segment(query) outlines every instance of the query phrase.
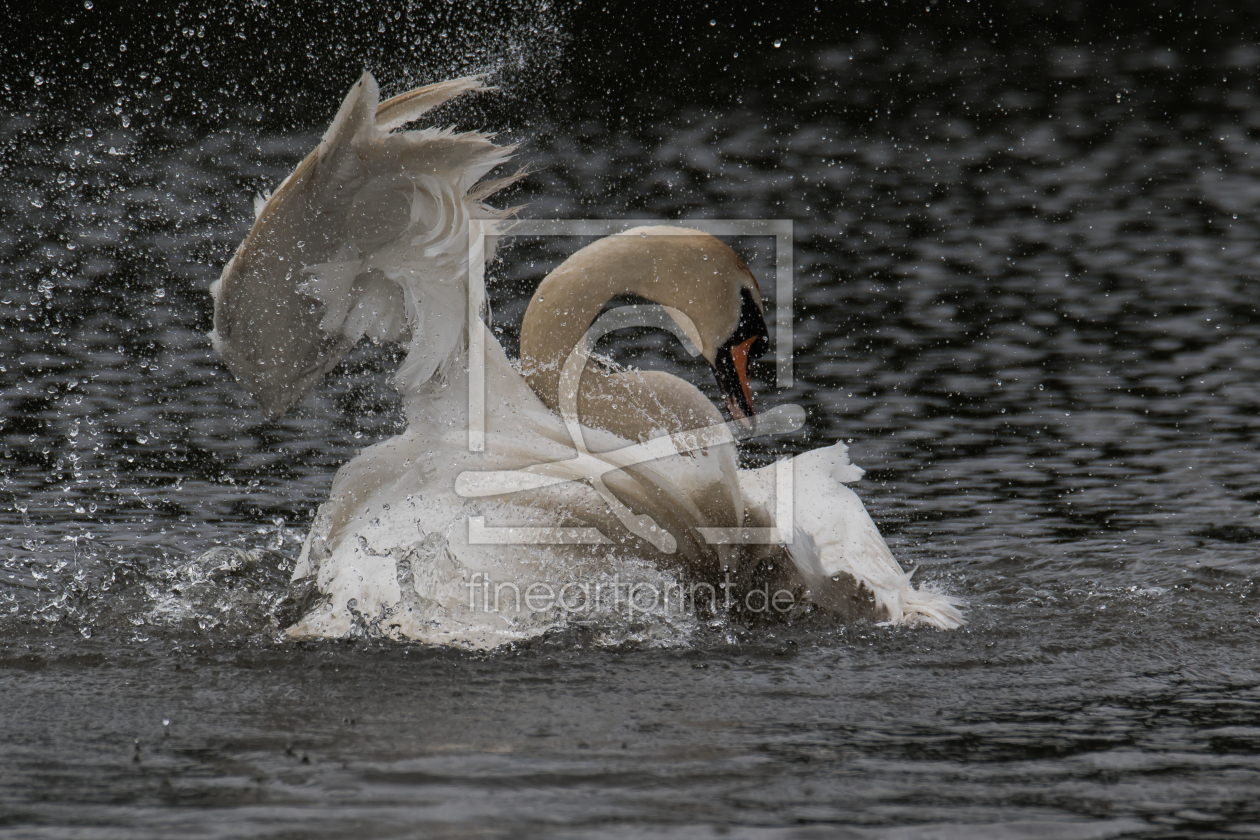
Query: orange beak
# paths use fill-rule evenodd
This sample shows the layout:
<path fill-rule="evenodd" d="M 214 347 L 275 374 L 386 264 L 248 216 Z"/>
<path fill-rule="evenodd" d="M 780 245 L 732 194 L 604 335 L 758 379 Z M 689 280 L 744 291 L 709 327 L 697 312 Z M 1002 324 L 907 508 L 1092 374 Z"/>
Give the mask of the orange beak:
<path fill-rule="evenodd" d="M 730 416 L 746 430 L 752 432 L 755 414 L 751 385 L 748 374 L 749 363 L 763 355 L 769 347 L 768 334 L 760 308 L 748 289 L 741 289 L 741 314 L 737 327 L 729 339 L 719 347 L 712 364 L 716 378 Z"/>
<path fill-rule="evenodd" d="M 748 375 L 748 364 L 753 346 L 760 340 L 760 336 L 754 336 L 730 347 L 727 351 L 729 355 L 716 366 L 718 381 L 728 410 L 732 418 L 748 430 L 752 431 L 752 419 L 755 415 L 751 385 Z"/>
<path fill-rule="evenodd" d="M 748 356 L 751 346 L 759 340 L 759 336 L 754 336 L 731 348 L 731 355 L 738 379 L 738 383 L 750 414 L 755 415 L 751 385 L 748 377 L 747 368 L 749 360 Z"/>

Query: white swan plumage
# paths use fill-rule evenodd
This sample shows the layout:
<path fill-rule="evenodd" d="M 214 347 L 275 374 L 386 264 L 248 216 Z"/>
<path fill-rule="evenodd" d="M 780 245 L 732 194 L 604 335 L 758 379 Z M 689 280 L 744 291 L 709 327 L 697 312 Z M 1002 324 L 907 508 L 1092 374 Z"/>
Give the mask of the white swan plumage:
<path fill-rule="evenodd" d="M 404 433 L 366 449 L 340 469 L 305 541 L 292 581 L 303 613 L 288 631 L 293 636 L 338 636 L 359 632 L 486 649 L 528 637 L 571 620 L 580 601 L 591 612 L 601 610 L 598 587 L 664 586 L 690 579 L 726 587 L 719 600 L 760 586 L 845 620 L 854 618 L 951 628 L 963 623 L 957 599 L 911 585 L 849 483 L 862 475 L 840 443 L 792 458 L 794 527 L 787 544 L 710 543 L 703 529 L 716 525 L 733 532 L 774 524 L 777 467 L 738 469 L 731 425 L 690 385 L 661 373 L 613 374 L 583 356 L 576 370 L 578 393 L 567 415 L 557 401 L 558 370 L 515 366 L 483 324 L 486 407 L 484 449 L 468 451 L 469 260 L 490 259 L 494 238 L 469 238 L 470 220 L 506 218 L 485 200 L 516 177 L 482 180 L 515 151 L 478 132 L 400 128 L 456 95 L 485 89 L 477 77 L 422 87 L 381 103 L 376 82 L 366 71 L 347 96 L 319 145 L 276 190 L 257 202 L 255 223 L 211 290 L 215 303 L 212 343 L 270 419 L 299 401 L 361 337 L 408 343 L 407 357 L 395 377 L 408 423 Z M 762 306 L 752 277 L 725 245 L 696 231 L 642 229 L 601 241 L 567 260 L 569 290 L 581 293 L 599 265 L 621 266 L 636 260 L 734 259 L 731 310 L 689 321 L 687 295 L 658 300 L 700 354 L 717 366 L 715 341 L 736 329 L 740 294 Z M 530 478 L 511 492 L 472 492 L 477 476 L 511 474 Z M 564 320 L 531 303 L 535 337 L 561 333 Z M 536 606 L 527 593 L 566 589 L 570 600 Z M 636 400 L 648 402 L 646 419 L 627 421 L 617 411 Z M 727 399 L 733 418 L 752 428 L 739 406 L 752 407 L 737 391 Z M 651 524 L 635 533 L 618 507 Z M 548 541 L 529 541 L 539 527 L 551 529 Z M 526 535 L 522 542 L 484 535 L 516 533 Z M 682 434 L 697 425 L 709 429 L 699 438 Z M 580 412 L 581 454 L 572 428 Z"/>

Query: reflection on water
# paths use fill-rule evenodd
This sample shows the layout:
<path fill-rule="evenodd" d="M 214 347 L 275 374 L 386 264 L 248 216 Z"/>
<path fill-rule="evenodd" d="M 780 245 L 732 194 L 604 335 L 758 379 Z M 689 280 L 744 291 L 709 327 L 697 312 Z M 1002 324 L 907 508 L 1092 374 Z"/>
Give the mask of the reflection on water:
<path fill-rule="evenodd" d="M 775 393 L 769 364 L 759 373 L 763 405 L 794 401 L 810 409 L 808 433 L 747 454 L 751 461 L 844 438 L 868 475 L 858 488 L 902 562 L 973 604 L 970 627 L 957 633 L 809 627 L 757 632 L 724 625 L 671 650 L 641 645 L 630 627 L 612 649 L 588 626 L 489 658 L 362 642 L 294 645 L 272 641 L 293 606 L 282 585 L 306 525 L 339 464 L 401 423 L 386 377 L 398 358 L 385 348 L 361 347 L 290 417 L 267 425 L 208 349 L 209 283 L 249 225 L 251 194 L 274 186 L 316 141 L 323 112 L 294 132 L 251 114 L 148 126 L 139 92 L 126 128 L 109 102 L 68 114 L 21 108 L 0 113 L 0 218 L 0 678 L 6 706 L 0 780 L 7 827 L 25 836 L 96 824 L 99 836 L 162 836 L 204 824 L 207 807 L 224 835 L 375 833 L 594 833 L 621 822 L 684 834 L 702 825 L 771 836 L 874 832 L 878 826 L 928 825 L 941 836 L 1072 837 L 1186 833 L 1260 822 L 1254 799 L 1260 739 L 1257 646 L 1260 328 L 1253 278 L 1260 272 L 1258 51 L 1238 48 L 1203 57 L 1151 45 L 1112 50 L 1041 46 L 1011 56 L 975 40 L 905 44 L 856 35 L 830 45 L 772 53 L 763 80 L 720 107 L 676 97 L 613 106 L 580 88 L 554 90 L 564 115 L 510 89 L 507 121 L 535 173 L 513 195 L 533 217 L 790 218 L 795 221 L 796 387 Z M 492 286 L 496 322 L 510 348 L 532 284 L 578 241 L 521 239 L 506 246 Z M 685 357 L 647 334 L 622 344 L 622 355 L 645 364 L 680 364 Z M 768 285 L 771 246 L 752 239 L 740 243 Z"/>

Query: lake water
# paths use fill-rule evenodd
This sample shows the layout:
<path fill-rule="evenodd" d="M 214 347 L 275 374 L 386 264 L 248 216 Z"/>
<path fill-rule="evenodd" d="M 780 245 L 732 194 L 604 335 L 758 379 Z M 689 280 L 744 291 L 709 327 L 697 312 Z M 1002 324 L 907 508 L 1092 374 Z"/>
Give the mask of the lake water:
<path fill-rule="evenodd" d="M 31 63 L 6 71 L 0 141 L 0 837 L 633 837 L 1078 838 L 1260 835 L 1260 520 L 1260 97 L 1248 27 L 1147 29 L 1142 22 L 1055 29 L 1018 2 L 999 7 L 1004 31 L 991 37 L 980 17 L 933 25 L 931 4 L 906 20 L 784 21 L 769 13 L 662 18 L 634 40 L 648 13 L 620 21 L 499 4 L 512 37 L 484 38 L 458 20 L 378 9 L 342 27 L 245 2 L 200 16 L 172 3 L 151 23 L 87 8 L 44 30 L 46 47 L 5 46 Z M 497 62 L 503 92 L 435 116 L 525 142 L 518 159 L 535 172 L 505 197 L 529 218 L 792 219 L 794 227 L 796 385 L 778 392 L 769 363 L 756 373 L 759 403 L 799 402 L 810 410 L 807 432 L 747 451 L 750 464 L 842 439 L 868 475 L 856 487 L 903 566 L 969 604 L 967 627 L 951 632 L 873 627 L 699 625 L 663 640 L 626 626 L 580 627 L 490 655 L 366 640 L 282 641 L 288 572 L 337 466 L 401 426 L 388 378 L 398 354 L 364 345 L 284 420 L 268 425 L 208 346 L 209 285 L 250 225 L 252 194 L 275 186 L 314 144 L 365 61 L 389 90 Z M 580 241 L 521 239 L 505 243 L 489 292 L 508 348 L 534 283 Z M 452 53 L 432 38 L 388 59 L 371 34 L 392 19 L 404 34 L 447 31 Z M 625 359 L 681 369 L 684 357 L 651 334 L 622 343 Z M 750 237 L 735 243 L 769 284 L 773 241 Z M 255 551 L 259 564 L 237 567 L 201 555 L 219 545 Z M 99 13 L 101 38 L 76 35 Z"/>

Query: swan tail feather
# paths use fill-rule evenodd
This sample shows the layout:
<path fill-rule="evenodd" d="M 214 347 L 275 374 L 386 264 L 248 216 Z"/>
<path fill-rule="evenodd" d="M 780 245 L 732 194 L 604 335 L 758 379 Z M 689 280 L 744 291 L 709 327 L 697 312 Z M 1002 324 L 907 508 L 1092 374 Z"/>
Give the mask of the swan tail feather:
<path fill-rule="evenodd" d="M 820 602 L 827 603 L 830 581 L 852 577 L 873 596 L 877 613 L 886 617 L 886 625 L 926 625 L 949 630 L 965 624 L 960 608 L 965 602 L 910 583 L 912 574 L 903 571 L 859 498 L 845 483 L 858 480 L 864 472 L 849 461 L 846 446 L 838 444 L 807 452 L 792 458 L 794 540 L 787 550 L 802 575 L 819 587 Z M 740 486 L 747 503 L 773 510 L 774 466 L 740 472 Z"/>
<path fill-rule="evenodd" d="M 934 591 L 926 586 L 915 587 L 908 583 L 900 593 L 900 620 L 892 623 L 910 626 L 927 626 L 945 630 L 955 629 L 966 624 L 966 620 L 960 609 L 967 603 L 961 599 Z"/>

